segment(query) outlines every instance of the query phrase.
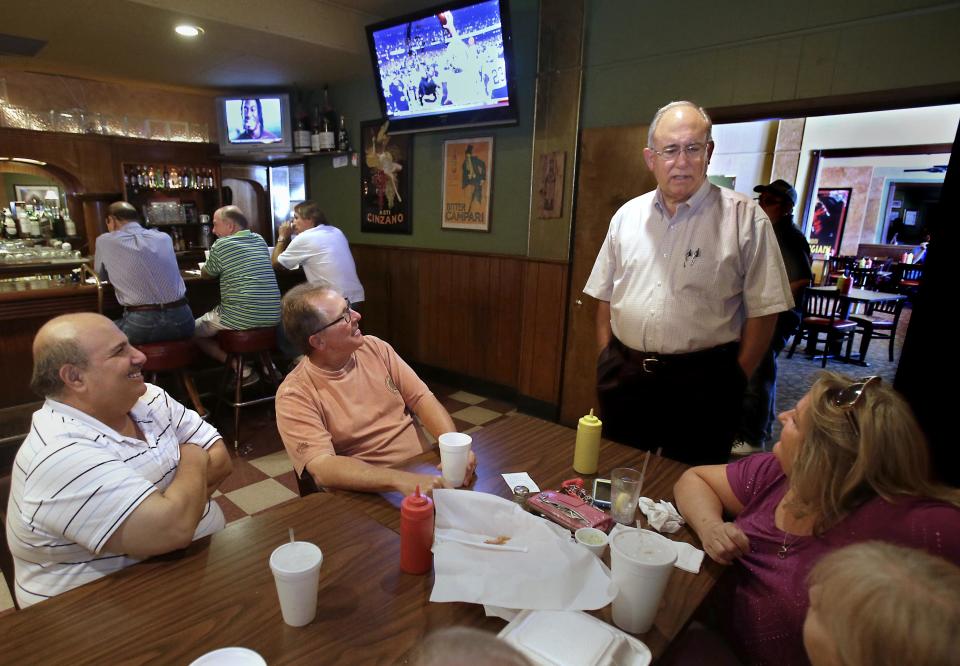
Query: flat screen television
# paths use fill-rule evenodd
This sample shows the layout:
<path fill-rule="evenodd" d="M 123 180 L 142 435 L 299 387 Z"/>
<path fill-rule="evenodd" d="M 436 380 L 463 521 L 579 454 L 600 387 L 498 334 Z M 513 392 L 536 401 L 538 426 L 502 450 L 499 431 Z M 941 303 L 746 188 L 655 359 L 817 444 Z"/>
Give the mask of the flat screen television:
<path fill-rule="evenodd" d="M 517 120 L 517 102 L 513 70 L 512 37 L 507 0 L 451 0 L 450 2 L 366 27 L 378 95 L 383 117 L 390 119 L 390 133 L 402 133 L 483 125 L 515 124 Z"/>
<path fill-rule="evenodd" d="M 216 101 L 217 106 L 220 152 L 225 155 L 232 154 L 293 153 L 292 119 L 288 93 L 257 93 L 218 97 Z"/>

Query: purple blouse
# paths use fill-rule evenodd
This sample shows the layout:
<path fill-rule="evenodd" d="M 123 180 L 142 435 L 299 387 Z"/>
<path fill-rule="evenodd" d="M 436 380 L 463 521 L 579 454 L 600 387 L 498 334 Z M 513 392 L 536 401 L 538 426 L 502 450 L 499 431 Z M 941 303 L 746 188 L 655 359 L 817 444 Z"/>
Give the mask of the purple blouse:
<path fill-rule="evenodd" d="M 806 578 L 812 568 L 823 555 L 849 544 L 871 540 L 881 540 L 907 547 L 920 548 L 960 565 L 960 509 L 941 501 L 907 498 L 892 505 L 877 496 L 859 507 L 820 537 L 788 535 L 774 525 L 775 508 L 788 490 L 788 482 L 774 454 L 756 454 L 727 465 L 727 478 L 736 496 L 745 507 L 734 522 L 750 540 L 750 551 L 733 564 L 718 595 L 721 611 L 727 622 L 726 633 L 737 651 L 748 664 L 809 664 L 802 643 L 802 627 L 808 605 Z M 788 548 L 782 560 L 777 555 L 784 545 Z"/>

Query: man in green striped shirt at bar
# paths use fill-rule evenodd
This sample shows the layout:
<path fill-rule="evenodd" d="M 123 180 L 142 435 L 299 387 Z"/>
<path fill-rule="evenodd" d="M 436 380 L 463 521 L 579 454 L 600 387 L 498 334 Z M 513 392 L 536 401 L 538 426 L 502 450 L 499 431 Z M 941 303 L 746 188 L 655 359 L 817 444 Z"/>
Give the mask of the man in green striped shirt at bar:
<path fill-rule="evenodd" d="M 213 232 L 218 238 L 211 248 L 209 257 L 201 272 L 204 278 L 220 278 L 220 304 L 196 320 L 195 337 L 198 346 L 207 354 L 225 364 L 227 355 L 219 346 L 215 336 L 219 330 L 239 330 L 277 326 L 281 317 L 280 293 L 266 243 L 261 236 L 250 231 L 247 218 L 237 206 L 225 206 L 216 211 L 213 218 Z M 252 368 L 244 368 L 244 384 L 250 384 L 258 379 Z"/>

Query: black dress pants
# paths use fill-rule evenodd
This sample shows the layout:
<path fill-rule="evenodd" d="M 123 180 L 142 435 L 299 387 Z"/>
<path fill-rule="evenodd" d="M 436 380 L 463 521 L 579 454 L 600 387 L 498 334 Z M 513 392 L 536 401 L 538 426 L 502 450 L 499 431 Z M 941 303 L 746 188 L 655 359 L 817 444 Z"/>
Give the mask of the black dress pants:
<path fill-rule="evenodd" d="M 614 337 L 599 356 L 597 375 L 598 394 L 604 437 L 637 448 L 654 451 L 661 447 L 663 456 L 691 465 L 722 464 L 728 461 L 732 443 L 739 425 L 746 378 L 737 361 L 738 343 L 734 342 L 705 350 L 684 354 L 651 354 L 630 349 Z"/>

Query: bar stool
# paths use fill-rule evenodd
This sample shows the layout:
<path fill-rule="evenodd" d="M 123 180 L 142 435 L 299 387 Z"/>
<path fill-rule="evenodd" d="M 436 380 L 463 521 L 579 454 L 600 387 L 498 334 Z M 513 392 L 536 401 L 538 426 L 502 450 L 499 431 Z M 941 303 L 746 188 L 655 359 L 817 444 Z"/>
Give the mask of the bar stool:
<path fill-rule="evenodd" d="M 136 346 L 147 358 L 142 371 L 148 376 L 151 383 L 157 383 L 157 374 L 162 373 L 172 373 L 177 378 L 192 404 L 195 411 L 203 418 L 207 417 L 208 413 L 202 403 L 192 378 L 186 371 L 195 359 L 197 352 L 197 348 L 191 339 L 185 339 L 141 344 Z"/>
<path fill-rule="evenodd" d="M 234 409 L 234 450 L 239 453 L 240 425 L 240 408 L 275 400 L 274 393 L 280 382 L 279 374 L 270 356 L 270 351 L 276 346 L 276 327 L 268 327 L 242 330 L 222 330 L 217 333 L 218 344 L 227 354 L 226 364 L 217 405 L 218 411 L 221 404 L 225 404 Z M 273 391 L 268 395 L 248 400 L 243 400 L 243 372 L 246 354 L 256 355 L 264 372 L 262 379 L 273 386 Z M 226 398 L 226 389 L 231 370 L 235 370 L 232 401 Z"/>

